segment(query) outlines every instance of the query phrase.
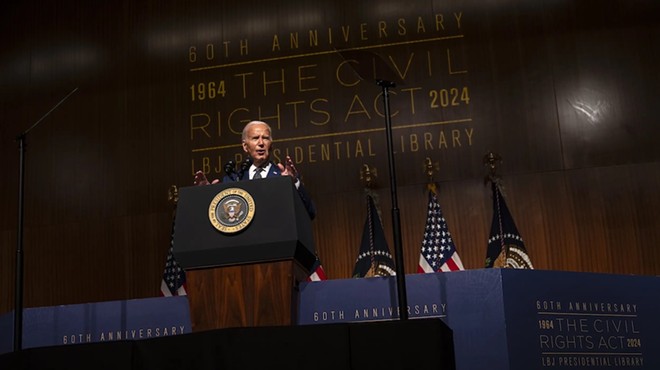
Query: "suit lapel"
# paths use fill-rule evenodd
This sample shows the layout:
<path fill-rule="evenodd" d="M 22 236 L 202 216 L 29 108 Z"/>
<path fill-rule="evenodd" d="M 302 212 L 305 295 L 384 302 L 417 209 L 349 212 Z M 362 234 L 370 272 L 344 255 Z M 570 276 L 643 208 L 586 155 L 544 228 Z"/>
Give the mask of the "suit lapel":
<path fill-rule="evenodd" d="M 278 166 L 274 163 L 272 161 L 268 172 L 264 177 L 280 176 L 281 175 L 281 171 L 280 171 Z M 242 178 L 241 176 L 241 181 L 249 180 L 250 178 L 250 169 L 249 169 L 244 172 Z"/>
<path fill-rule="evenodd" d="M 272 162 L 271 161 L 271 165 L 267 175 L 266 176 L 266 177 L 279 176 L 281 175 L 280 171 L 278 166 Z"/>

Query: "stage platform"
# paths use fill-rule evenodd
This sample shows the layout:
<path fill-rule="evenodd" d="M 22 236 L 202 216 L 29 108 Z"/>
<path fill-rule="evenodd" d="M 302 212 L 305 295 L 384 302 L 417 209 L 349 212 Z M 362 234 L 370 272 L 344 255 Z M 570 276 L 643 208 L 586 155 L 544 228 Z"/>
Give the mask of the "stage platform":
<path fill-rule="evenodd" d="M 457 370 L 603 369 L 624 368 L 660 370 L 660 277 L 539 270 L 499 269 L 478 269 L 445 273 L 406 275 L 406 287 L 409 316 L 413 318 L 441 318 L 453 331 L 456 366 Z M 333 280 L 303 284 L 301 291 L 299 325 L 312 324 L 398 319 L 396 281 L 393 277 L 382 278 Z"/>
<path fill-rule="evenodd" d="M 277 327 L 235 328 L 213 330 L 149 339 L 89 343 L 64 346 L 40 347 L 0 355 L 0 369 L 7 370 L 119 370 L 163 370 L 170 369 L 215 370 L 285 369 L 290 370 L 340 370 L 344 369 L 377 370 L 432 369 L 455 370 L 451 331 L 441 319 L 423 319 L 416 320 Z"/>
<path fill-rule="evenodd" d="M 25 309 L 23 351 L 12 354 L 12 313 L 0 317 L 0 369 L 105 369 L 225 369 L 240 364 L 241 369 L 263 367 L 357 369 L 451 369 L 470 370 L 590 369 L 660 369 L 660 277 L 533 270 L 480 269 L 445 273 L 406 275 L 409 320 L 399 320 L 395 278 L 341 279 L 304 283 L 300 287 L 297 325 L 284 327 L 233 328 L 200 332 L 192 332 L 186 296 Z"/>

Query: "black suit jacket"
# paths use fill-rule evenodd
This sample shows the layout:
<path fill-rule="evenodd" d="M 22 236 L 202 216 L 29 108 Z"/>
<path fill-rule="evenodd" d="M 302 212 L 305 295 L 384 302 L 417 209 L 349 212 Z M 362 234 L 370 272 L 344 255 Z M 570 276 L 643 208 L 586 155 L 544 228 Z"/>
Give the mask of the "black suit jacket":
<path fill-rule="evenodd" d="M 315 217 L 316 213 L 315 205 L 305 188 L 301 180 L 299 179 L 296 180 L 300 181 L 297 191 L 301 198 L 309 216 L 312 221 Z M 249 181 L 249 167 L 245 172 L 237 174 L 233 174 L 234 176 L 227 175 L 223 178 L 223 182 L 242 181 Z M 270 168 L 268 172 L 265 177 L 269 177 L 282 176 L 281 172 L 279 168 L 274 162 L 270 162 L 271 164 Z"/>

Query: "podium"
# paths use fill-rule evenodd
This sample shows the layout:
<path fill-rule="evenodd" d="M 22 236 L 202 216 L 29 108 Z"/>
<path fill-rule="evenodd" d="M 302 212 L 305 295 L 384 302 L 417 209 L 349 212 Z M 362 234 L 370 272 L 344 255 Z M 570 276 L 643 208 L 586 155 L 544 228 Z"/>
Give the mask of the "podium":
<path fill-rule="evenodd" d="M 283 176 L 256 180 L 180 188 L 174 229 L 173 248 L 177 262 L 186 272 L 186 281 L 193 331 L 199 331 L 231 327 L 275 326 L 296 324 L 298 289 L 299 282 L 305 281 L 316 258 L 310 218 L 289 176 Z"/>

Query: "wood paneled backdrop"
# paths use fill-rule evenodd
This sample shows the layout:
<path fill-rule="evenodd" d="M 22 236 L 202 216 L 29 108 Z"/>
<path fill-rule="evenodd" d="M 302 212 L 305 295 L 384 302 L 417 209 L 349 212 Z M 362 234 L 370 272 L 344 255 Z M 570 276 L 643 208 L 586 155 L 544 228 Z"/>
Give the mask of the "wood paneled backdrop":
<path fill-rule="evenodd" d="M 313 222 L 317 249 L 329 278 L 349 278 L 357 255 L 366 209 L 360 172 L 364 163 L 377 168 L 380 205 L 392 252 L 391 205 L 381 91 L 370 77 L 360 82 L 351 68 L 372 70 L 371 60 L 345 61 L 335 50 L 350 49 L 384 62 L 399 82 L 390 95 L 398 198 L 406 273 L 415 273 L 425 221 L 426 201 L 424 162 L 427 157 L 437 164 L 440 203 L 466 269 L 482 268 L 492 214 L 490 191 L 484 183 L 483 157 L 490 149 L 503 157 L 500 169 L 508 204 L 536 269 L 656 275 L 660 274 L 660 156 L 657 93 L 660 88 L 659 6 L 656 1 L 535 1 L 301 1 L 118 1 L 101 3 L 78 0 L 47 2 L 31 0 L 1 5 L 0 97 L 0 198 L 0 313 L 13 310 L 17 228 L 19 153 L 16 139 L 75 87 L 79 89 L 27 135 L 25 164 L 24 251 L 25 261 L 24 306 L 32 307 L 157 296 L 170 239 L 172 208 L 166 196 L 170 185 L 191 186 L 194 169 L 201 168 L 220 178 L 223 163 L 240 153 L 238 133 L 246 119 L 262 118 L 273 125 L 277 155 L 292 154 L 317 204 L 318 218 Z"/>

